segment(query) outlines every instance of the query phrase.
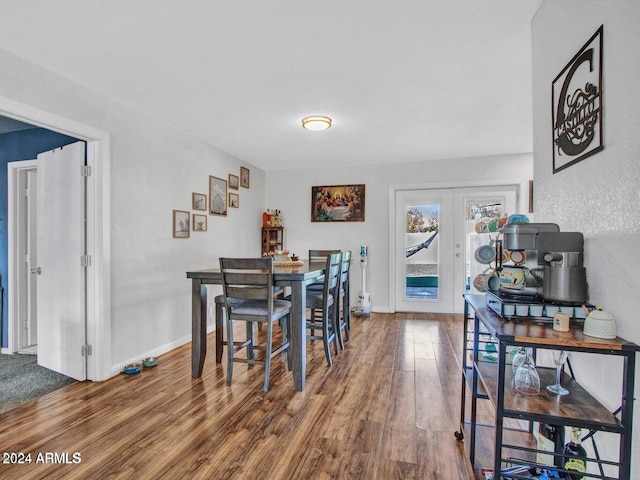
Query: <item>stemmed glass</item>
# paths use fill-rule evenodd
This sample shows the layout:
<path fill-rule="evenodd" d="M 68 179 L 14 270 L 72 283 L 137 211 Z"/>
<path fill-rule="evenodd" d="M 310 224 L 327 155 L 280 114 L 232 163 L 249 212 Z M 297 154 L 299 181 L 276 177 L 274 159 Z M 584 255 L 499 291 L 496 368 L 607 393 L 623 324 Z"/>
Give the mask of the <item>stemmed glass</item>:
<path fill-rule="evenodd" d="M 540 388 L 540 378 L 535 366 L 535 364 L 532 353 L 532 349 L 529 349 L 524 360 L 521 365 L 517 368 L 514 379 L 514 382 L 516 390 L 527 395 L 535 395 L 539 394 Z"/>
<path fill-rule="evenodd" d="M 567 352 L 563 350 L 559 351 L 554 351 L 554 359 L 556 366 L 556 383 L 553 385 L 549 385 L 545 388 L 550 391 L 558 395 L 566 395 L 570 392 L 565 388 L 561 386 L 561 379 L 562 369 L 563 365 L 566 360 L 567 356 Z"/>
<path fill-rule="evenodd" d="M 514 356 L 513 355 L 512 364 L 512 369 L 514 374 L 515 374 L 518 368 L 524 361 L 527 355 L 526 347 L 520 346 L 518 350 Z"/>

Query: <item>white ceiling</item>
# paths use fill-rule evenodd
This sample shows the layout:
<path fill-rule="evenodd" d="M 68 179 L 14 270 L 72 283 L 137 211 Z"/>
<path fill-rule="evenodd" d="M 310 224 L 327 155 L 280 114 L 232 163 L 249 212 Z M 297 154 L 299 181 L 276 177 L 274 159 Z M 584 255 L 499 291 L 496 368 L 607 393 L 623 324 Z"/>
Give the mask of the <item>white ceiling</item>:
<path fill-rule="evenodd" d="M 69 0 L 3 0 L 0 6 L 0 47 L 201 139 L 266 171 L 318 165 L 371 164 L 532 152 L 531 57 L 530 22 L 543 0 Z M 302 116 L 319 113 L 333 117 L 333 128 L 323 132 L 304 131 L 299 124 Z"/>

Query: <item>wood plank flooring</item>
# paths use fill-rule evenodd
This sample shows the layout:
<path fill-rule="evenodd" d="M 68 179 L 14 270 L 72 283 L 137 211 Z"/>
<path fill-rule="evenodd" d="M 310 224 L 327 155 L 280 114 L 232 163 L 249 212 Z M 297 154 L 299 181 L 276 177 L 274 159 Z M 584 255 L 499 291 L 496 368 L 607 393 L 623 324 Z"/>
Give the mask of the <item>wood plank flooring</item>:
<path fill-rule="evenodd" d="M 459 428 L 460 384 L 459 356 L 462 345 L 462 316 L 438 314 L 373 314 L 368 318 L 353 318 L 350 342 L 327 368 L 320 342 L 308 342 L 307 386 L 304 392 L 293 392 L 291 375 L 279 361 L 272 368 L 270 392 L 262 393 L 263 366 L 250 369 L 241 363 L 234 366 L 233 386 L 225 387 L 225 366 L 214 364 L 214 333 L 208 336 L 208 353 L 202 379 L 190 378 L 190 343 L 160 357 L 158 366 L 132 376 L 121 375 L 101 383 L 83 382 L 66 387 L 0 416 L 0 452 L 31 453 L 31 464 L 0 464 L 0 479 L 227 479 L 474 479 L 474 473 L 462 444 L 456 441 L 453 432 Z M 79 454 L 79 462 L 74 463 L 74 453 Z"/>

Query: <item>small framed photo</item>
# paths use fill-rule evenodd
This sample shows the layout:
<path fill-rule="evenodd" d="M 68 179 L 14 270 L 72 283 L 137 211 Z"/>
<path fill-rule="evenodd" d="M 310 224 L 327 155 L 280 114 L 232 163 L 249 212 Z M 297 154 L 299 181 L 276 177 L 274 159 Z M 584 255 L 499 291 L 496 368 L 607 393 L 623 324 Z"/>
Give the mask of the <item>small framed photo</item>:
<path fill-rule="evenodd" d="M 250 171 L 248 168 L 244 167 L 240 167 L 240 185 L 244 188 L 250 188 Z"/>
<path fill-rule="evenodd" d="M 235 175 L 229 173 L 228 178 L 228 183 L 229 189 L 239 190 L 239 177 Z"/>
<path fill-rule="evenodd" d="M 192 195 L 192 208 L 193 210 L 197 210 L 206 211 L 207 209 L 207 198 L 206 194 L 204 194 L 193 192 Z"/>
<path fill-rule="evenodd" d="M 202 214 L 193 214 L 193 231 L 196 232 L 202 232 L 207 231 L 207 216 Z"/>
<path fill-rule="evenodd" d="M 173 210 L 173 238 L 189 238 L 190 234 L 190 212 L 186 211 L 177 210 Z"/>
<path fill-rule="evenodd" d="M 239 195 L 234 193 L 229 193 L 229 206 L 232 208 L 239 208 Z"/>
<path fill-rule="evenodd" d="M 213 176 L 209 176 L 209 214 L 225 216 L 227 215 L 227 180 Z"/>

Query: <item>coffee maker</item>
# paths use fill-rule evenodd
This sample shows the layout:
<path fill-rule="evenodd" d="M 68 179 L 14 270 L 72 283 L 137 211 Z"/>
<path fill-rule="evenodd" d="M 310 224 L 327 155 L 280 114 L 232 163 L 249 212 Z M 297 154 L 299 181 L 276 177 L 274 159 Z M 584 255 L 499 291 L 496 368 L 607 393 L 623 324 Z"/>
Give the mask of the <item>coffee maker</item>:
<path fill-rule="evenodd" d="M 583 265 L 584 251 L 584 239 L 581 232 L 560 232 L 558 224 L 548 223 L 515 223 L 505 225 L 502 230 L 502 247 L 510 251 L 522 251 L 526 254 L 523 267 L 526 272 L 524 288 L 514 289 L 501 288 L 496 292 L 490 292 L 487 296 L 487 305 L 502 316 L 504 310 L 502 305 L 506 302 L 522 303 L 565 306 L 570 307 L 586 303 L 588 295 L 586 276 L 586 270 Z"/>

